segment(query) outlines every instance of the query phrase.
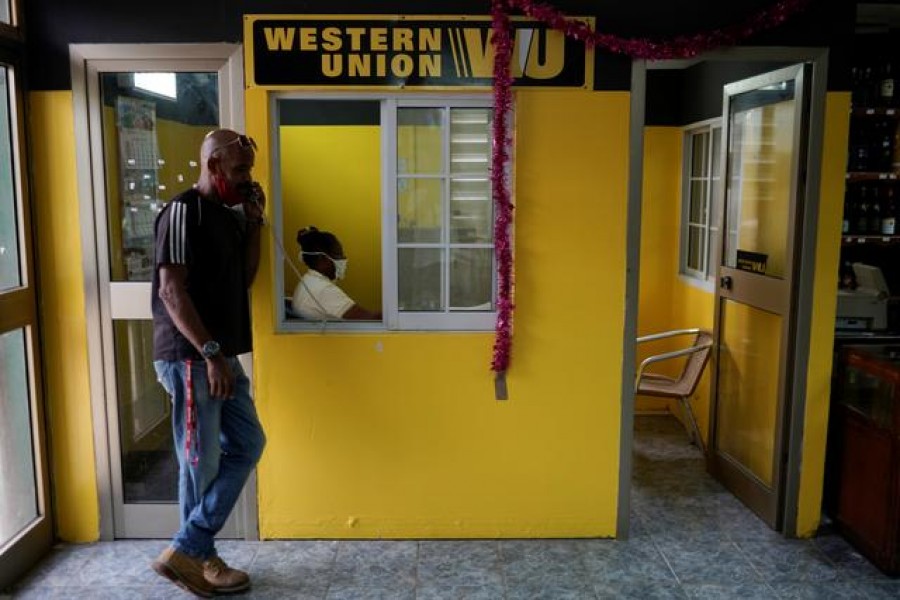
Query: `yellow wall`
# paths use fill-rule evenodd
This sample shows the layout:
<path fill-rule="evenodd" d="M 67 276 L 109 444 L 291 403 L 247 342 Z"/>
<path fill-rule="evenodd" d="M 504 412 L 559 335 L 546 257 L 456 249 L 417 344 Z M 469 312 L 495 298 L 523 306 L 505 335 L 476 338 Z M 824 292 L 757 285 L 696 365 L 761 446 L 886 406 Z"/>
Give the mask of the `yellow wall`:
<path fill-rule="evenodd" d="M 29 137 L 33 173 L 32 201 L 35 211 L 44 370 L 50 444 L 53 499 L 58 534 L 61 539 L 74 542 L 95 541 L 99 536 L 99 509 L 94 461 L 92 417 L 89 384 L 84 290 L 76 168 L 72 93 L 67 92 L 36 92 L 29 95 Z"/>
<path fill-rule="evenodd" d="M 629 94 L 542 90 L 516 95 L 516 322 L 508 401 L 495 401 L 489 368 L 493 333 L 273 333 L 273 247 L 264 248 L 263 267 L 253 290 L 255 391 L 270 442 L 259 468 L 260 533 L 263 538 L 342 537 L 614 536 L 616 517 L 622 343 Z M 252 88 L 247 95 L 248 132 L 260 141 L 269 130 L 266 92 Z M 269 185 L 267 144 L 262 142 L 257 177 Z"/>
<path fill-rule="evenodd" d="M 289 259 L 303 272 L 307 269 L 298 259 L 299 246 L 295 238 L 299 229 L 312 225 L 336 235 L 341 242 L 348 260 L 347 278 L 340 282 L 340 287 L 361 306 L 371 310 L 380 310 L 382 305 L 381 256 L 381 227 L 380 128 L 376 126 L 342 126 L 288 126 L 280 128 L 281 177 L 284 226 L 282 236 Z M 298 280 L 293 268 L 284 264 L 285 295 L 291 295 Z"/>
<path fill-rule="evenodd" d="M 823 150 L 818 232 L 816 243 L 816 264 L 809 361 L 807 372 L 807 385 L 797 535 L 810 536 L 814 534 L 820 521 L 830 394 L 836 300 L 835 280 L 839 262 L 841 226 L 849 129 L 850 94 L 845 92 L 827 93 Z"/>
<path fill-rule="evenodd" d="M 698 327 L 712 331 L 714 315 L 714 294 L 688 283 L 686 278 L 678 275 L 681 208 L 681 190 L 683 130 L 677 127 L 646 127 L 644 133 L 644 167 L 642 207 L 640 281 L 638 324 L 638 335 L 644 335 L 674 329 Z M 691 401 L 701 434 L 706 440 L 708 427 L 710 369 L 707 368 Z M 637 412 L 667 410 L 683 421 L 682 409 L 677 402 L 658 398 L 637 396 L 635 407 Z M 657 353 L 684 347 L 686 339 L 646 343 L 638 346 L 638 360 Z M 683 363 L 678 361 L 670 361 L 653 369 L 673 375 L 677 373 Z"/>

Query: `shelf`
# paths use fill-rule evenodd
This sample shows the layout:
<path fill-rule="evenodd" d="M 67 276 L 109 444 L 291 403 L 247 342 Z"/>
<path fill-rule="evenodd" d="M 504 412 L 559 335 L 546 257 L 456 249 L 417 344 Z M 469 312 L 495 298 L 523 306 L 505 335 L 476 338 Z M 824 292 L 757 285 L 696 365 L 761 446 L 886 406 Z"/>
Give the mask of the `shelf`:
<path fill-rule="evenodd" d="M 895 235 L 891 236 L 887 235 L 852 235 L 842 234 L 842 245 L 859 245 L 868 244 L 887 245 L 900 244 L 900 235 Z"/>
<path fill-rule="evenodd" d="M 889 117 L 896 117 L 900 116 L 900 108 L 894 107 L 855 107 L 851 109 L 851 115 L 855 117 L 876 117 L 880 116 Z"/>
<path fill-rule="evenodd" d="M 883 181 L 898 180 L 898 172 L 879 172 L 857 171 L 848 171 L 846 174 L 846 179 L 851 182 L 864 181 Z"/>

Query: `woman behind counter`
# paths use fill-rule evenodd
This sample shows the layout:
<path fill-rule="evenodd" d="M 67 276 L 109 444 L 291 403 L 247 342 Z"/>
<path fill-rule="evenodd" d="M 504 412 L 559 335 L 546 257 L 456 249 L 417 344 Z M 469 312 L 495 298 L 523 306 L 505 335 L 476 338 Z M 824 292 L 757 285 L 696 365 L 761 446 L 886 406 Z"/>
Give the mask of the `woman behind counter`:
<path fill-rule="evenodd" d="M 347 267 L 347 261 L 341 244 L 335 235 L 311 226 L 297 232 L 297 241 L 301 249 L 300 258 L 309 268 L 295 288 L 292 300 L 292 310 L 304 319 L 315 320 L 339 319 L 366 320 L 382 320 L 382 311 L 370 311 L 360 306 L 333 282 L 344 278 Z"/>

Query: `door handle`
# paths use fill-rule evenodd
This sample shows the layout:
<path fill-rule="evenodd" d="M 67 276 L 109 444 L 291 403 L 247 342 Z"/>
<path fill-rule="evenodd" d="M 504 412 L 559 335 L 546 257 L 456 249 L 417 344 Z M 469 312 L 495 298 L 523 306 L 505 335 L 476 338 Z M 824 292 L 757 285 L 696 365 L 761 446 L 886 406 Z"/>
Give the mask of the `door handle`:
<path fill-rule="evenodd" d="M 719 282 L 721 288 L 727 290 L 731 290 L 732 288 L 733 281 L 731 276 L 721 276 Z"/>

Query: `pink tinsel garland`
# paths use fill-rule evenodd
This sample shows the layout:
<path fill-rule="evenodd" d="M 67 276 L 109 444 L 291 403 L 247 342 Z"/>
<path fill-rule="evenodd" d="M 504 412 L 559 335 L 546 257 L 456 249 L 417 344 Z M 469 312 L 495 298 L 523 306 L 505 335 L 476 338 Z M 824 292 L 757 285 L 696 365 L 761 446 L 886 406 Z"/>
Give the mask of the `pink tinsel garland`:
<path fill-rule="evenodd" d="M 498 264 L 498 310 L 492 364 L 492 370 L 501 375 L 508 369 L 511 354 L 513 304 L 512 299 L 512 278 L 513 260 L 510 236 L 513 214 L 505 172 L 508 150 L 507 122 L 511 103 L 511 85 L 510 62 L 513 42 L 509 16 L 510 9 L 518 8 L 527 16 L 544 23 L 570 37 L 583 41 L 590 47 L 598 46 L 613 52 L 638 58 L 655 60 L 692 57 L 717 47 L 732 45 L 761 31 L 777 26 L 807 6 L 811 0 L 782 0 L 738 25 L 687 36 L 679 36 L 666 41 L 657 41 L 645 38 L 625 38 L 593 31 L 585 22 L 570 19 L 550 4 L 529 0 L 492 0 L 492 43 L 495 48 L 493 75 L 494 112 L 492 166 L 493 199 L 496 209 L 494 230 Z"/>

